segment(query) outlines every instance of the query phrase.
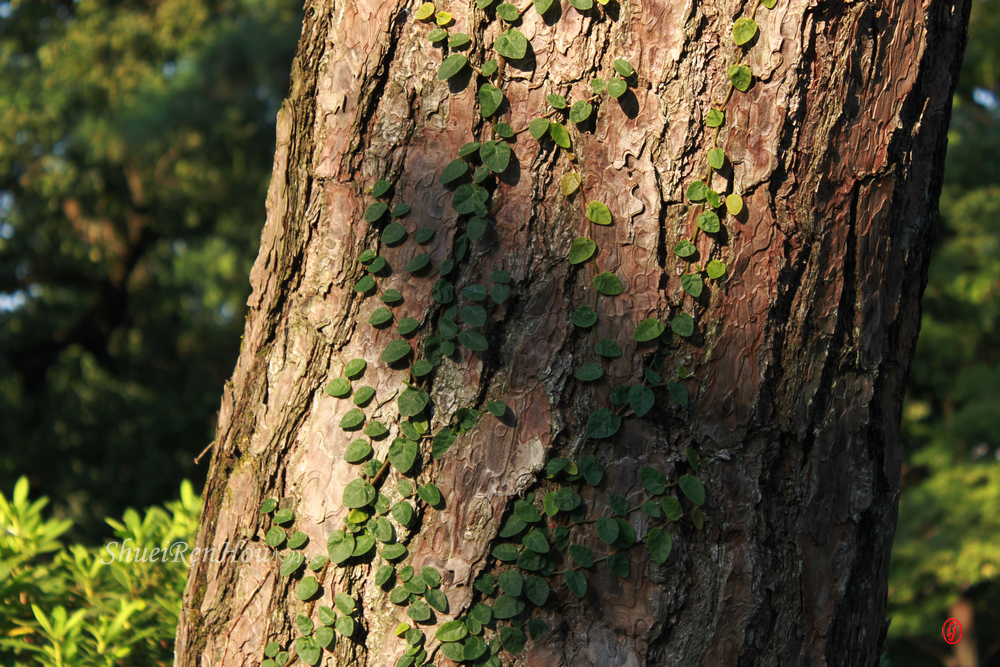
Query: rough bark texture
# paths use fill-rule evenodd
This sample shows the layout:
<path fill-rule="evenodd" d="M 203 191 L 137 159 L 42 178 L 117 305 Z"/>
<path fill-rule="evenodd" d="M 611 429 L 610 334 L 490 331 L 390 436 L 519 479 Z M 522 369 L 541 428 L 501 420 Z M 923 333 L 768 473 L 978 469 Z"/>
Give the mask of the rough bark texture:
<path fill-rule="evenodd" d="M 420 532 L 409 537 L 410 563 L 440 568 L 453 614 L 465 607 L 510 500 L 541 483 L 540 471 L 549 456 L 594 453 L 606 463 L 606 492 L 637 497 L 640 465 L 681 463 L 687 445 L 701 452 L 708 497 L 703 531 L 684 521 L 673 530 L 674 551 L 664 567 L 635 555 L 628 580 L 595 572 L 587 598 L 578 601 L 562 587 L 544 614 L 552 631 L 518 660 L 524 665 L 876 665 L 884 639 L 887 568 L 896 517 L 901 450 L 897 432 L 905 381 L 919 325 L 919 304 L 934 230 L 951 95 L 964 42 L 968 0 L 904 0 L 846 3 L 784 0 L 757 15 L 762 31 L 747 60 L 756 75 L 754 87 L 730 101 L 720 142 L 734 164 L 729 176 L 747 204 L 744 216 L 727 224 L 722 245 L 700 235 L 701 255 L 728 261 L 730 278 L 694 303 L 680 288 L 673 245 L 694 232 L 693 210 L 683 202 L 683 189 L 701 171 L 709 137 L 701 121 L 712 99 L 721 99 L 736 50 L 727 36 L 741 3 L 626 0 L 601 21 L 564 6 L 558 21 L 523 15 L 538 67 L 506 70 L 507 122 L 519 129 L 544 111 L 547 92 L 588 97 L 590 76 L 607 75 L 613 57 L 629 59 L 641 80 L 620 102 L 602 103 L 590 132 L 573 131 L 587 195 L 570 202 L 557 192 L 566 160 L 523 134 L 513 145 L 517 163 L 497 192 L 496 233 L 462 265 L 458 288 L 505 268 L 515 276 L 510 297 L 487 326 L 492 351 L 444 363 L 432 384 L 437 415 L 502 397 L 512 408 L 516 421 L 483 420 L 439 462 L 426 461 L 420 478 L 438 483 L 447 506 L 424 512 Z M 198 547 L 262 538 L 260 503 L 269 496 L 294 499 L 297 521 L 319 552 L 345 516 L 340 491 L 358 472 L 341 457 L 352 436 L 337 428 L 348 402 L 326 397 L 322 388 L 355 356 L 370 360 L 365 379 L 383 400 L 397 390 L 401 374 L 376 361 L 393 332 L 366 324 L 377 303 L 350 290 L 362 271 L 354 258 L 376 238 L 362 218 L 366 188 L 387 177 L 413 209 L 405 225 L 438 229 L 430 251 L 436 265 L 447 256 L 457 225 L 438 175 L 463 144 L 484 132 L 474 88 L 436 80 L 441 55 L 412 17 L 418 2 L 310 0 L 293 77 L 294 89 L 279 115 L 275 165 L 241 357 L 223 398 Z M 700 379 L 689 381 L 691 408 L 663 399 L 645 421 L 629 420 L 613 441 L 594 450 L 583 429 L 591 410 L 607 404 L 606 390 L 574 381 L 573 368 L 590 359 L 592 341 L 568 324 L 571 311 L 592 299 L 591 270 L 576 270 L 563 259 L 572 239 L 586 229 L 580 199 L 607 202 L 616 224 L 592 232 L 600 248 L 597 265 L 622 277 L 626 294 L 600 303 L 599 335 L 616 339 L 626 353 L 609 366 L 616 385 L 639 377 L 643 360 L 629 334 L 640 319 L 693 311 L 699 323 L 694 345 L 682 344 L 667 366 L 686 365 Z M 177 666 L 257 665 L 267 640 L 292 638 L 294 617 L 305 608 L 272 563 L 200 562 L 191 572 L 177 643 Z M 362 642 L 339 641 L 323 664 L 387 667 L 406 649 L 390 632 L 406 614 L 373 584 L 368 567 L 329 570 L 323 599 L 343 590 L 361 599 L 366 614 Z M 396 317 L 414 316 L 432 330 L 440 309 L 428 298 L 433 279 L 412 277 L 400 269 L 415 251 L 411 243 L 383 252 L 396 272 L 385 284 L 407 295 Z M 475 40 L 470 59 L 480 63 L 498 30 L 473 3 L 442 5 Z M 391 422 L 391 400 L 380 411 Z"/>

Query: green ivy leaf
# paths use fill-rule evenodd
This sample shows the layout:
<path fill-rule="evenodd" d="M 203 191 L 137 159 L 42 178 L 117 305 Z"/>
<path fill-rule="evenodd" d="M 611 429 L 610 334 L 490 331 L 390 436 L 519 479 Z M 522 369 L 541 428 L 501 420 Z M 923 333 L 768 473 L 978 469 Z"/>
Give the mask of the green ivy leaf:
<path fill-rule="evenodd" d="M 740 18 L 735 21 L 732 30 L 733 41 L 738 45 L 742 46 L 752 40 L 756 35 L 758 31 L 758 25 L 753 19 L 747 18 Z"/>
<path fill-rule="evenodd" d="M 564 109 L 568 107 L 568 103 L 565 97 L 561 95 L 555 94 L 548 94 L 546 98 L 549 105 L 556 109 Z"/>
<path fill-rule="evenodd" d="M 454 211 L 461 214 L 472 213 L 483 206 L 489 197 L 489 192 L 480 186 L 472 183 L 465 183 L 456 188 L 452 201 L 452 207 Z"/>
<path fill-rule="evenodd" d="M 336 378 L 328 384 L 325 390 L 328 395 L 338 398 L 343 398 L 351 393 L 351 386 L 349 381 L 345 378 Z M 272 510 L 262 510 L 260 511 L 270 511 Z"/>
<path fill-rule="evenodd" d="M 343 457 L 346 462 L 354 464 L 361 462 L 369 456 L 373 451 L 370 445 L 364 439 L 359 439 L 352 442 L 345 451 Z"/>
<path fill-rule="evenodd" d="M 706 200 L 708 188 L 704 182 L 699 179 L 691 183 L 688 187 L 686 193 L 687 198 L 692 202 L 700 202 Z"/>
<path fill-rule="evenodd" d="M 604 79 L 600 78 L 593 78 L 591 81 L 591 86 L 593 91 L 595 95 L 600 93 L 607 88 L 607 83 Z"/>
<path fill-rule="evenodd" d="M 381 238 L 382 243 L 386 245 L 392 245 L 402 240 L 407 234 L 406 228 L 401 224 L 397 222 L 393 222 L 388 225 L 382 233 Z"/>
<path fill-rule="evenodd" d="M 524 58 L 527 53 L 528 40 L 522 33 L 512 28 L 499 35 L 494 43 L 494 49 L 497 53 L 505 58 L 516 60 Z"/>
<path fill-rule="evenodd" d="M 587 455 L 581 458 L 578 466 L 581 473 L 588 484 L 595 487 L 602 481 L 604 474 L 604 470 L 602 465 L 597 458 L 591 455 Z"/>
<path fill-rule="evenodd" d="M 574 265 L 579 264 L 588 260 L 593 256 L 596 251 L 596 243 L 591 239 L 587 237 L 579 237 L 573 241 L 569 251 L 568 258 L 569 263 Z"/>
<path fill-rule="evenodd" d="M 295 531 L 288 540 L 288 549 L 299 549 L 304 546 L 305 546 L 308 541 L 308 536 L 303 531 Z"/>
<path fill-rule="evenodd" d="M 357 282 L 354 286 L 354 291 L 358 293 L 364 293 L 369 291 L 375 287 L 376 285 L 374 278 L 370 275 L 366 275 Z"/>
<path fill-rule="evenodd" d="M 405 270 L 410 273 L 416 273 L 427 267 L 430 263 L 430 257 L 424 253 L 419 253 L 412 258 L 405 266 Z"/>
<path fill-rule="evenodd" d="M 661 500 L 661 505 L 665 514 L 670 520 L 675 521 L 681 517 L 683 512 L 681 503 L 676 499 L 671 496 L 664 496 Z"/>
<path fill-rule="evenodd" d="M 685 292 L 696 298 L 700 296 L 703 290 L 704 284 L 700 275 L 693 273 L 691 274 L 685 274 L 681 276 L 681 285 Z"/>
<path fill-rule="evenodd" d="M 497 400 L 495 401 L 491 401 L 487 403 L 487 408 L 494 416 L 499 417 L 503 417 L 507 411 L 507 407 L 506 403 L 501 400 Z"/>
<path fill-rule="evenodd" d="M 646 342 L 658 338 L 665 331 L 665 326 L 660 320 L 653 318 L 642 320 L 636 327 L 633 333 L 633 340 L 640 342 Z"/>
<path fill-rule="evenodd" d="M 630 64 L 625 59 L 616 59 L 613 63 L 614 68 L 618 74 L 625 78 L 631 77 L 634 73 L 634 70 Z"/>
<path fill-rule="evenodd" d="M 627 84 L 622 78 L 614 77 L 607 81 L 606 89 L 607 89 L 609 95 L 612 99 L 616 99 L 622 96 L 627 90 Z"/>
<path fill-rule="evenodd" d="M 398 290 L 392 289 L 386 289 L 379 298 L 384 302 L 391 305 L 403 301 L 402 294 Z"/>
<path fill-rule="evenodd" d="M 725 162 L 725 153 L 723 149 L 719 148 L 713 148 L 708 151 L 707 160 L 711 167 L 717 170 L 722 168 Z"/>
<path fill-rule="evenodd" d="M 327 549 L 330 560 L 334 565 L 338 565 L 342 563 L 352 556 L 355 545 L 355 540 L 354 536 L 342 530 L 334 530 L 328 539 Z"/>
<path fill-rule="evenodd" d="M 623 291 L 623 287 L 620 281 L 616 275 L 610 272 L 605 271 L 596 275 L 593 281 L 593 283 L 597 291 L 605 295 L 612 296 L 620 295 Z"/>
<path fill-rule="evenodd" d="M 387 308 L 383 306 L 378 308 L 374 311 L 372 313 L 369 318 L 369 324 L 376 327 L 391 322 L 393 318 L 392 312 Z"/>
<path fill-rule="evenodd" d="M 417 330 L 420 326 L 420 322 L 413 318 L 407 317 L 399 321 L 397 328 L 397 332 L 401 335 L 408 335 Z"/>
<path fill-rule="evenodd" d="M 705 211 L 698 215 L 696 222 L 699 228 L 708 233 L 717 233 L 721 228 L 720 220 L 717 214 L 713 211 Z"/>
<path fill-rule="evenodd" d="M 740 64 L 729 67 L 728 75 L 734 87 L 741 92 L 746 92 L 749 88 L 752 82 L 752 74 L 750 68 L 745 65 Z"/>
<path fill-rule="evenodd" d="M 418 495 L 424 502 L 433 507 L 439 505 L 441 501 L 441 495 L 436 485 L 429 483 L 427 485 L 418 487 L 417 492 Z"/>
<path fill-rule="evenodd" d="M 427 40 L 432 43 L 436 43 L 441 41 L 445 39 L 448 35 L 447 31 L 443 28 L 438 27 L 434 29 L 429 32 L 427 36 Z"/>
<path fill-rule="evenodd" d="M 678 335 L 685 337 L 691 336 L 694 331 L 694 321 L 691 315 L 684 313 L 680 313 L 671 320 L 671 330 Z"/>
<path fill-rule="evenodd" d="M 587 587 L 587 581 L 584 575 L 577 570 L 571 569 L 564 572 L 564 578 L 568 588 L 577 598 L 583 598 L 586 593 Z"/>
<path fill-rule="evenodd" d="M 660 495 L 664 493 L 667 481 L 665 475 L 658 469 L 648 466 L 643 466 L 640 471 L 640 479 L 645 489 L 653 495 Z"/>
<path fill-rule="evenodd" d="M 372 485 L 362 479 L 355 479 L 350 482 L 344 487 L 342 503 L 344 507 L 351 509 L 364 507 L 376 501 L 377 493 Z"/>
<path fill-rule="evenodd" d="M 696 246 L 690 241 L 686 239 L 683 239 L 674 246 L 674 253 L 678 256 L 684 258 L 694 255 L 697 251 Z"/>
<path fill-rule="evenodd" d="M 724 112 L 716 108 L 712 108 L 707 112 L 705 122 L 708 127 L 712 128 L 721 126 L 725 121 L 725 116 Z"/>
<path fill-rule="evenodd" d="M 472 42 L 470 36 L 465 33 L 457 33 L 449 39 L 448 45 L 450 49 L 454 49 L 462 47 Z"/>
<path fill-rule="evenodd" d="M 510 162 L 511 152 L 510 146 L 505 142 L 501 142 L 490 141 L 482 144 L 479 153 L 483 162 L 489 169 L 495 173 L 501 173 L 506 170 Z"/>
<path fill-rule="evenodd" d="M 690 475 L 684 475 L 679 478 L 678 483 L 681 490 L 695 505 L 700 506 L 704 504 L 705 500 L 705 489 L 701 481 L 697 477 Z"/>
<path fill-rule="evenodd" d="M 425 2 L 419 6 L 415 15 L 416 20 L 423 21 L 432 17 L 435 9 L 433 2 Z"/>
<path fill-rule="evenodd" d="M 315 578 L 311 576 L 307 576 L 296 586 L 296 596 L 301 600 L 306 601 L 313 597 L 319 589 L 319 584 Z"/>
<path fill-rule="evenodd" d="M 598 355 L 610 358 L 616 358 L 622 354 L 621 348 L 613 341 L 609 339 L 600 339 L 595 345 L 595 350 Z"/>
<path fill-rule="evenodd" d="M 487 77 L 491 76 L 498 71 L 498 65 L 496 59 L 490 59 L 484 63 L 481 67 L 481 71 L 483 75 Z"/>
<path fill-rule="evenodd" d="M 557 145 L 568 150 L 572 144 L 567 130 L 562 124 L 554 122 L 550 122 L 548 129 L 550 135 Z"/>
<path fill-rule="evenodd" d="M 581 100 L 574 103 L 570 109 L 569 116 L 570 121 L 576 123 L 583 123 L 591 116 L 593 109 L 592 104 L 582 100 Z"/>
<path fill-rule="evenodd" d="M 622 496 L 612 494 L 609 497 L 609 505 L 613 512 L 623 517 L 627 516 L 629 510 L 628 501 Z"/>
<path fill-rule="evenodd" d="M 608 226 L 612 224 L 612 218 L 611 213 L 607 206 L 603 203 L 598 201 L 593 201 L 588 204 L 586 211 L 586 215 L 588 219 L 596 224 Z"/>
<path fill-rule="evenodd" d="M 594 559 L 592 550 L 585 546 L 577 544 L 571 544 L 569 547 L 569 553 L 574 562 L 575 562 L 582 567 L 587 568 L 593 567 Z"/>
<path fill-rule="evenodd" d="M 434 366 L 429 360 L 425 359 L 417 360 L 411 369 L 411 373 L 416 377 L 421 377 L 429 373 L 433 370 Z"/>
<path fill-rule="evenodd" d="M 655 403 L 655 397 L 652 389 L 637 384 L 630 388 L 629 399 L 630 406 L 637 417 L 643 417 L 650 411 Z"/>
<path fill-rule="evenodd" d="M 375 183 L 372 189 L 372 196 L 377 198 L 381 197 L 386 194 L 389 190 L 391 186 L 390 182 L 385 180 L 380 180 Z"/>
<path fill-rule="evenodd" d="M 480 104 L 483 118 L 487 118 L 493 115 L 500 107 L 504 99 L 503 92 L 498 88 L 487 82 L 481 85 L 478 93 L 478 97 Z"/>
<path fill-rule="evenodd" d="M 398 203 L 393 209 L 390 215 L 393 217 L 402 217 L 406 215 L 410 212 L 411 208 L 409 204 L 403 203 Z"/>
<path fill-rule="evenodd" d="M 518 628 L 509 626 L 504 626 L 500 631 L 500 641 L 504 648 L 510 653 L 515 655 L 523 651 L 527 640 L 526 636 L 522 630 Z"/>
<path fill-rule="evenodd" d="M 296 572 L 304 563 L 304 556 L 299 552 L 291 552 L 286 558 L 282 559 L 279 571 L 280 576 L 285 577 L 289 576 Z"/>
<path fill-rule="evenodd" d="M 374 250 L 369 249 L 365 249 L 358 257 L 358 261 L 363 264 L 367 264 L 373 261 L 377 256 Z"/>
<path fill-rule="evenodd" d="M 743 200 L 738 194 L 731 194 L 726 197 L 726 206 L 728 213 L 734 216 L 739 215 L 743 208 Z"/>
<path fill-rule="evenodd" d="M 461 344 L 467 348 L 474 351 L 481 352 L 485 351 L 489 348 L 487 339 L 480 332 L 470 329 L 466 329 L 459 333 L 458 339 Z"/>
<path fill-rule="evenodd" d="M 444 623 L 440 626 L 435 633 L 435 638 L 442 642 L 456 642 L 461 640 L 469 634 L 468 630 L 463 622 L 459 620 L 452 620 Z"/>
<path fill-rule="evenodd" d="M 560 189 L 563 196 L 569 197 L 579 189 L 581 184 L 581 177 L 577 172 L 572 171 L 565 174 L 560 181 Z"/>
<path fill-rule="evenodd" d="M 391 512 L 392 516 L 401 526 L 406 527 L 409 525 L 412 520 L 414 513 L 413 506 L 407 502 L 401 502 L 392 507 Z"/>
<path fill-rule="evenodd" d="M 409 417 L 419 414 L 429 402 L 429 396 L 427 392 L 422 389 L 406 388 L 402 393 L 397 400 L 400 416 L 405 417 Z"/>
<path fill-rule="evenodd" d="M 468 408 L 459 408 L 454 412 L 453 417 L 456 422 L 459 432 L 464 432 L 473 428 L 480 415 L 478 411 Z"/>
<path fill-rule="evenodd" d="M 498 304 L 503 303 L 509 295 L 510 291 L 510 286 L 502 284 L 498 284 L 491 287 L 490 295 L 494 302 Z"/>
<path fill-rule="evenodd" d="M 614 553 L 607 557 L 606 562 L 610 569 L 617 575 L 622 578 L 628 578 L 630 571 L 630 563 L 628 558 L 625 554 L 619 553 Z"/>
<path fill-rule="evenodd" d="M 457 439 L 457 435 L 451 429 L 445 428 L 439 431 L 434 437 L 432 447 L 432 459 L 439 460 L 453 446 Z"/>
<path fill-rule="evenodd" d="M 508 562 L 517 560 L 519 554 L 514 545 L 507 543 L 503 543 L 496 546 L 492 551 L 492 555 L 499 560 L 502 561 Z"/>
<path fill-rule="evenodd" d="M 583 381 L 593 381 L 601 378 L 605 374 L 599 362 L 592 362 L 582 365 L 575 373 L 576 379 Z"/>
<path fill-rule="evenodd" d="M 512 618 L 520 614 L 524 609 L 526 603 L 502 592 L 493 605 L 493 614 L 496 619 L 503 619 Z"/>
<path fill-rule="evenodd" d="M 543 15 L 551 8 L 553 4 L 553 0 L 533 0 L 533 4 L 535 9 L 539 15 Z"/>
<path fill-rule="evenodd" d="M 461 311 L 461 316 L 463 321 L 471 326 L 478 327 L 485 325 L 487 318 L 487 311 L 481 306 L 475 305 L 470 307 L 463 307 Z"/>
<path fill-rule="evenodd" d="M 536 118 L 529 123 L 528 129 L 530 134 L 536 141 L 540 141 L 549 131 L 550 121 L 544 118 Z"/>
<path fill-rule="evenodd" d="M 513 597 L 518 597 L 521 595 L 523 586 L 523 578 L 515 569 L 501 573 L 498 577 L 498 582 L 500 587 L 504 592 Z"/>
<path fill-rule="evenodd" d="M 444 59 L 438 73 L 438 80 L 444 80 L 449 79 L 457 74 L 465 67 L 468 62 L 468 58 L 464 55 L 456 53 Z"/>
<path fill-rule="evenodd" d="M 313 637 L 299 637 L 296 641 L 295 646 L 297 654 L 300 660 L 307 665 L 314 666 L 318 664 L 321 658 L 322 650 Z M 308 598 L 300 598 L 304 600 Z"/>
<path fill-rule="evenodd" d="M 386 363 L 394 363 L 400 361 L 408 355 L 412 353 L 412 349 L 408 343 L 400 338 L 389 342 L 381 356 L 381 360 Z"/>
<path fill-rule="evenodd" d="M 536 553 L 548 553 L 550 547 L 543 533 L 537 529 L 533 529 L 526 535 L 524 537 L 522 541 L 525 547 Z"/>
<path fill-rule="evenodd" d="M 584 328 L 590 327 L 596 323 L 597 319 L 597 312 L 592 308 L 587 306 L 583 306 L 576 309 L 571 316 L 570 321 L 575 325 Z"/>
<path fill-rule="evenodd" d="M 464 176 L 469 171 L 469 165 L 464 159 L 459 158 L 449 163 L 445 168 L 442 173 L 439 180 L 441 184 L 448 184 Z"/>
<path fill-rule="evenodd" d="M 512 22 L 517 21 L 520 17 L 520 13 L 515 5 L 508 3 L 503 3 L 497 7 L 496 12 L 500 18 L 508 22 Z"/>
<path fill-rule="evenodd" d="M 688 447 L 686 450 L 686 456 L 690 465 L 696 472 L 700 463 L 700 458 L 697 452 L 692 448 Z"/>
<path fill-rule="evenodd" d="M 384 202 L 377 202 L 370 205 L 366 210 L 364 216 L 364 220 L 369 223 L 377 223 L 388 210 L 388 205 Z"/>
<path fill-rule="evenodd" d="M 419 446 L 416 442 L 406 439 L 400 438 L 396 438 L 390 446 L 388 453 L 388 459 L 395 469 L 403 475 L 410 471 L 415 463 L 419 453 Z"/>
<path fill-rule="evenodd" d="M 727 267 L 725 263 L 719 260 L 713 260 L 706 266 L 706 271 L 710 279 L 721 279 L 725 274 Z"/>
<path fill-rule="evenodd" d="M 470 142 L 465 144 L 459 149 L 459 153 L 460 157 L 467 157 L 470 155 L 477 153 L 480 147 L 480 143 L 476 142 Z"/>
<path fill-rule="evenodd" d="M 432 289 L 431 296 L 433 300 L 439 303 L 444 304 L 450 303 L 454 298 L 454 286 L 443 278 L 437 281 Z"/>
<path fill-rule="evenodd" d="M 407 550 L 405 546 L 398 543 L 386 545 L 382 550 L 381 555 L 385 560 L 390 561 L 401 559 L 407 555 Z"/>
<path fill-rule="evenodd" d="M 365 420 L 364 415 L 360 409 L 354 408 L 347 412 L 342 419 L 340 423 L 340 427 L 345 430 L 355 430 L 361 427 Z"/>
<path fill-rule="evenodd" d="M 607 408 L 602 408 L 592 413 L 588 421 L 587 432 L 589 437 L 596 439 L 607 438 L 613 436 L 618 430 L 621 424 L 621 418 L 617 415 Z"/>

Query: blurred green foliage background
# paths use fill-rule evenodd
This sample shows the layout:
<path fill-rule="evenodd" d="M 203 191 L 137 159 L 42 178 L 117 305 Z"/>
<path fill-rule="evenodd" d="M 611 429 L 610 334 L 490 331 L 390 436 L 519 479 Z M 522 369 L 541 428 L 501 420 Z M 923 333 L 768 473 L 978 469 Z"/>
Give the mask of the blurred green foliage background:
<path fill-rule="evenodd" d="M 192 540 L 198 501 L 187 486 L 180 500 L 141 516 L 125 508 L 166 503 L 186 476 L 200 488 L 205 468 L 193 466 L 193 457 L 211 441 L 221 391 L 238 354 L 251 263 L 256 253 L 273 155 L 275 114 L 288 88 L 289 69 L 301 25 L 301 0 L 0 0 L 0 495 L 0 553 L 1 664 L 55 664 L 52 651 L 76 651 L 72 664 L 166 665 L 184 571 L 127 570 L 94 564 L 102 540 L 133 535 L 152 545 Z M 890 639 L 883 665 L 1000 667 L 1000 116 L 1000 14 L 997 0 L 974 0 L 969 45 L 954 108 L 942 203 L 943 222 L 924 299 L 923 326 L 904 412 L 903 433 L 908 455 L 890 583 Z M 964 603 L 975 616 L 963 639 L 976 649 L 971 660 L 942 642 L 941 625 Z M 53 499 L 51 516 L 42 517 L 42 504 L 28 502 L 29 494 Z M 133 629 L 106 643 L 118 620 Z"/>
<path fill-rule="evenodd" d="M 235 365 L 249 290 L 248 272 L 257 251 L 274 151 L 275 114 L 288 90 L 290 66 L 302 24 L 301 0 L 10 0 L 0 2 L 0 442 L 0 489 L 11 489 L 17 476 L 28 475 L 34 492 L 51 496 L 59 513 L 75 520 L 72 536 L 94 540 L 108 533 L 102 517 L 172 498 L 182 477 L 201 480 L 205 467 L 194 467 L 193 458 L 212 440 L 221 389 Z"/>

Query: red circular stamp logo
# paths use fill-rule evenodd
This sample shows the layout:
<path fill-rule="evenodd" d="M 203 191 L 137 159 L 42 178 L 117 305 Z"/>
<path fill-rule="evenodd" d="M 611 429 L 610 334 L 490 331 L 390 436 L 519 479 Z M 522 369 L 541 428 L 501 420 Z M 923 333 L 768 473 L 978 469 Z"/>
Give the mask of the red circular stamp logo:
<path fill-rule="evenodd" d="M 950 618 L 943 624 L 942 632 L 944 640 L 949 644 L 956 644 L 962 639 L 962 624 L 955 618 Z"/>

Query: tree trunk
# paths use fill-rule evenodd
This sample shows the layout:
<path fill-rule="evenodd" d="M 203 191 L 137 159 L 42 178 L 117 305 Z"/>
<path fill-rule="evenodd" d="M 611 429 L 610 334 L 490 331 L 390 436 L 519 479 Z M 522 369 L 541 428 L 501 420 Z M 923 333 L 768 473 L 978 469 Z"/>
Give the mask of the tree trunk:
<path fill-rule="evenodd" d="M 588 592 L 578 599 L 555 574 L 548 603 L 534 612 L 550 629 L 516 656 L 499 652 L 503 665 L 877 665 L 886 632 L 886 582 L 900 480 L 899 418 L 937 211 L 951 96 L 961 59 L 969 5 L 966 0 L 905 0 L 847 4 L 780 0 L 775 7 L 614 0 L 585 12 L 558 4 L 542 18 L 529 8 L 518 27 L 530 40 L 528 59 L 501 67 L 499 83 L 509 104 L 497 118 L 518 130 L 549 111 L 547 93 L 589 99 L 591 77 L 610 77 L 613 59 L 626 59 L 637 71 L 626 95 L 596 99 L 596 120 L 569 126 L 573 154 L 521 133 L 489 203 L 493 225 L 450 275 L 460 307 L 471 303 L 462 290 L 504 269 L 513 275 L 508 299 L 488 308 L 487 351 L 458 350 L 421 381 L 433 400 L 432 434 L 447 425 L 457 407 L 472 407 L 485 414 L 437 461 L 425 440 L 417 482 L 437 484 L 444 500 L 436 510 L 419 501 L 415 529 L 396 528 L 410 555 L 400 564 L 439 569 L 450 608 L 422 627 L 435 665 L 452 664 L 437 648 L 434 629 L 486 598 L 472 586 L 482 571 L 505 569 L 488 555 L 516 499 L 557 489 L 544 470 L 553 457 L 597 456 L 606 473 L 598 486 L 579 485 L 590 517 L 610 515 L 608 494 L 625 495 L 633 506 L 646 496 L 639 470 L 646 465 L 665 471 L 670 485 L 689 472 L 688 447 L 702 456 L 697 472 L 707 491 L 700 531 L 689 518 L 698 509 L 671 485 L 687 516 L 675 522 L 629 513 L 639 539 L 654 524 L 670 533 L 674 548 L 662 566 L 643 548 L 629 549 L 630 576 L 618 578 L 601 562 L 586 571 Z M 423 324 L 411 341 L 418 359 L 446 309 L 431 294 L 438 276 L 412 275 L 403 268 L 416 253 L 427 251 L 435 268 L 456 253 L 469 216 L 452 213 L 452 190 L 438 179 L 465 143 L 493 137 L 480 112 L 477 74 L 437 79 L 443 51 L 426 40 L 432 26 L 414 19 L 418 2 L 310 0 L 293 75 L 293 89 L 278 118 L 277 152 L 241 356 L 223 398 L 197 547 L 259 548 L 273 519 L 258 508 L 272 496 L 295 512 L 294 528 L 309 535 L 306 556 L 322 554 L 332 531 L 344 528 L 343 489 L 361 470 L 342 456 L 355 435 L 339 427 L 351 404 L 323 391 L 353 357 L 369 362 L 360 383 L 377 389 L 365 416 L 390 426 L 390 438 L 372 443 L 380 460 L 397 434 L 397 402 L 406 372 L 378 360 L 397 327 L 373 328 L 368 318 L 383 302 L 352 290 L 366 270 L 356 259 L 365 248 L 377 249 L 392 269 L 378 284 L 404 293 L 392 314 Z M 193 565 L 178 632 L 176 665 L 259 665 L 271 640 L 292 651 L 298 614 L 315 614 L 340 591 L 358 599 L 360 629 L 349 639 L 338 637 L 320 663 L 380 667 L 395 664 L 408 645 L 391 632 L 407 615 L 372 578 L 383 561 L 378 556 L 323 569 L 318 602 L 300 602 L 294 587 L 309 571 L 283 577 L 274 562 L 218 558 Z M 631 415 L 611 438 L 587 438 L 592 413 L 610 406 L 608 385 L 574 379 L 579 366 L 595 360 L 593 338 L 613 338 L 625 353 L 602 364 L 611 386 L 641 382 L 657 348 L 632 340 L 636 324 L 651 317 L 669 324 L 681 311 L 695 316 L 696 332 L 667 346 L 662 378 L 690 394 L 689 406 L 657 387 L 655 407 L 643 419 Z M 729 90 L 728 70 L 743 53 L 730 37 L 734 19 L 754 12 L 761 30 L 742 58 L 755 75 L 748 92 L 732 92 L 718 140 L 729 161 L 710 183 L 722 193 L 741 193 L 746 208 L 713 235 L 694 232 L 699 210 L 683 195 L 703 171 L 713 132 L 701 121 Z M 380 178 L 393 183 L 393 201 L 413 206 L 403 225 L 437 230 L 429 244 L 380 245 L 379 228 L 362 220 Z M 580 235 L 597 241 L 596 270 L 616 273 L 625 293 L 600 297 L 595 335 L 570 323 L 575 308 L 595 303 L 594 268 L 567 262 L 570 243 Z M 474 41 L 465 53 L 476 67 L 491 58 L 500 20 L 469 2 L 440 5 Z M 684 238 L 696 240 L 698 261 L 723 260 L 728 271 L 697 299 L 684 292 L 678 276 L 697 270 L 673 251 Z M 583 210 L 590 201 L 608 204 L 612 226 L 588 226 Z M 582 191 L 565 198 L 559 180 L 573 169 L 582 175 Z M 396 502 L 398 472 L 371 480 Z M 485 413 L 487 402 L 500 399 L 510 406 L 502 419 Z M 572 538 L 604 553 L 582 525 Z M 574 566 L 560 555 L 557 570 Z"/>

